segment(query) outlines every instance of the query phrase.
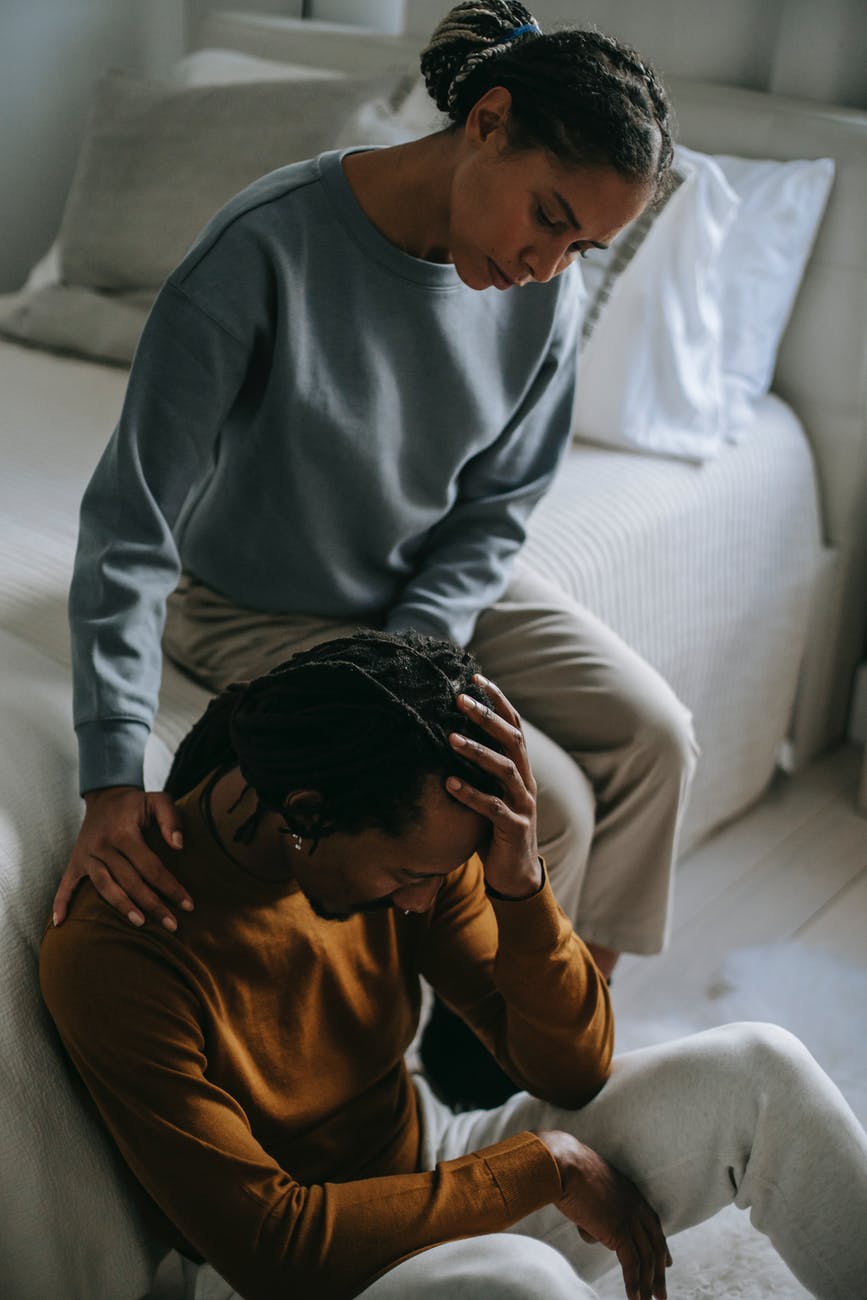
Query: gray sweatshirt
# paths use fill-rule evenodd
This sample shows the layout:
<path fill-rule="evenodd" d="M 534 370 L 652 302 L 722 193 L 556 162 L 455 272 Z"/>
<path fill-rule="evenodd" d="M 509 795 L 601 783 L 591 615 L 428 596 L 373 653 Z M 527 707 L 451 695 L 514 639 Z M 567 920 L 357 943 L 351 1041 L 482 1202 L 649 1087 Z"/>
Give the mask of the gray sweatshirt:
<path fill-rule="evenodd" d="M 183 569 L 240 605 L 263 611 L 298 612 L 424 632 L 467 644 L 479 613 L 502 594 L 532 508 L 547 488 L 568 439 L 581 291 L 571 270 L 545 285 L 477 292 L 465 286 L 452 266 L 417 260 L 390 244 L 364 216 L 344 176 L 340 154 L 333 152 L 268 174 L 239 194 L 216 216 L 163 288 L 145 327 L 132 368 L 121 418 L 85 492 L 70 600 L 76 726 L 82 791 L 113 784 L 142 785 L 142 756 L 158 699 L 165 602 Z"/>

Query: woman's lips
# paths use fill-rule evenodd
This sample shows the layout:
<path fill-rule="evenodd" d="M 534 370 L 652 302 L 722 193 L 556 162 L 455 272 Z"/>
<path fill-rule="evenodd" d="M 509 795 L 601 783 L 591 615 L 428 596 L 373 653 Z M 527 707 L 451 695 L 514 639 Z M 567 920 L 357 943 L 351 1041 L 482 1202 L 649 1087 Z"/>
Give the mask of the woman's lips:
<path fill-rule="evenodd" d="M 514 286 L 514 281 L 509 278 L 499 267 L 493 260 L 489 258 L 488 262 L 493 286 L 502 291 L 506 290 Z"/>

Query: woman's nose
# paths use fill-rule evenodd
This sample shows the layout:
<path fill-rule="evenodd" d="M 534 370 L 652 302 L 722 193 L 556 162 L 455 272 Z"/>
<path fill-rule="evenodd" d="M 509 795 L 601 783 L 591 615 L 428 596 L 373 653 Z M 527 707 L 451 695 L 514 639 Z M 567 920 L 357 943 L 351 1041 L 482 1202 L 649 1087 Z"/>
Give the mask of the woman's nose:
<path fill-rule="evenodd" d="M 419 913 L 427 911 L 432 905 L 442 885 L 442 879 L 438 877 L 429 881 L 402 887 L 391 895 L 392 904 L 401 911 Z"/>
<path fill-rule="evenodd" d="M 554 247 L 548 246 L 541 246 L 528 250 L 523 260 L 535 282 L 546 283 L 568 267 L 573 259 L 573 255 L 568 253 L 568 244 L 565 248 L 558 246 Z"/>

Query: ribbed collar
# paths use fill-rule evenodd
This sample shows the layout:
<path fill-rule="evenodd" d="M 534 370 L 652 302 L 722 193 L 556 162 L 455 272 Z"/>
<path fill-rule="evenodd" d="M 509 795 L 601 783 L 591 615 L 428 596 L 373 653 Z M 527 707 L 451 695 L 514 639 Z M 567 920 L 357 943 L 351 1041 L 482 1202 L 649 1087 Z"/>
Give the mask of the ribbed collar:
<path fill-rule="evenodd" d="M 349 184 L 342 166 L 342 159 L 351 153 L 365 151 L 364 146 L 322 153 L 316 160 L 321 180 L 338 219 L 351 238 L 372 258 L 396 275 L 420 285 L 439 290 L 453 290 L 465 287 L 453 265 L 431 262 L 414 257 L 395 246 L 380 233 L 364 213 Z"/>

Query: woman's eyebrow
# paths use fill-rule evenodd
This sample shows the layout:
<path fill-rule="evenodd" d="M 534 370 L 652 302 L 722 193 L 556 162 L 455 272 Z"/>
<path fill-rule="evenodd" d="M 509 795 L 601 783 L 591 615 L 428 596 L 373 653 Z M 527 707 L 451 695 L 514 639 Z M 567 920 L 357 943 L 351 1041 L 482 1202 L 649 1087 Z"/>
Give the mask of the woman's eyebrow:
<path fill-rule="evenodd" d="M 553 193 L 563 212 L 569 224 L 580 233 L 582 229 L 581 224 L 575 216 L 566 198 L 559 192 L 555 190 Z M 604 250 L 608 249 L 609 245 L 601 242 L 591 240 L 587 242 L 597 249 Z"/>

